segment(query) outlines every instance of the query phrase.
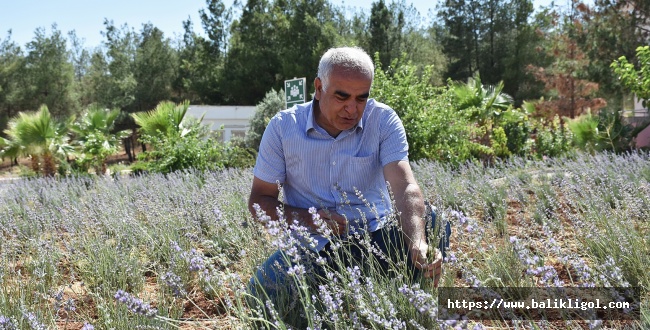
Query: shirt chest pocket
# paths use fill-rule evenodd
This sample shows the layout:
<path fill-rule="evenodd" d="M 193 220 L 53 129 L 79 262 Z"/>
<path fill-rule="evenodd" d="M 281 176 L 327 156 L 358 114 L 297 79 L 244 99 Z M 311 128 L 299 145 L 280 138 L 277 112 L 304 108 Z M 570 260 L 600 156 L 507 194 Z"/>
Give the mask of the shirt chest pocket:
<path fill-rule="evenodd" d="M 369 189 L 372 188 L 379 176 L 382 176 L 381 169 L 376 154 L 369 155 L 371 156 L 355 157 L 351 157 L 344 161 L 338 174 L 341 188 L 349 193 L 354 193 L 355 188 L 363 193 Z"/>

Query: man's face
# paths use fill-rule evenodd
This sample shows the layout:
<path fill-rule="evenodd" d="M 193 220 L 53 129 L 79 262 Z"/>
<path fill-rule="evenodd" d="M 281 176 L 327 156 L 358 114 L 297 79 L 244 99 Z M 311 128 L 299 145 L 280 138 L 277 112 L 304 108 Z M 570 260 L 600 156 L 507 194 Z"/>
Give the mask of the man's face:
<path fill-rule="evenodd" d="M 345 73 L 341 72 L 335 68 L 330 75 L 329 82 L 326 90 L 324 92 L 321 78 L 316 78 L 314 82 L 315 86 L 315 97 L 319 102 L 319 110 L 315 113 L 317 123 L 332 136 L 336 137 L 341 131 L 353 128 L 361 119 L 368 99 L 372 81 L 369 77 L 359 73 Z"/>

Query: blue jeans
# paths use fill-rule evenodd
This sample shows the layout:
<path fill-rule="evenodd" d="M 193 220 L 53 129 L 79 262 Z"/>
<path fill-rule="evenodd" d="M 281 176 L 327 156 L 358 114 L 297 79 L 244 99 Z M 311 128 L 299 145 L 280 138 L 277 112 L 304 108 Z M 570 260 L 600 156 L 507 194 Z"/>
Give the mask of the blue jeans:
<path fill-rule="evenodd" d="M 277 297 L 280 290 L 287 290 L 290 280 L 286 272 L 289 267 L 294 266 L 287 263 L 288 259 L 280 249 L 269 257 L 258 269 L 255 275 L 249 280 L 249 289 L 253 295 L 263 300 L 267 299 L 259 296 L 257 290 L 261 286 L 268 297 L 272 300 Z M 371 243 L 394 261 L 399 261 L 408 255 L 401 231 L 395 225 L 388 228 L 383 228 L 370 234 Z M 445 221 L 437 227 L 436 214 L 434 210 L 427 206 L 429 211 L 426 220 L 427 236 L 440 239 L 438 247 L 445 258 L 449 246 L 449 240 L 451 233 L 451 227 L 449 222 Z M 345 267 L 353 264 L 364 265 L 368 257 L 369 252 L 357 244 L 343 244 L 343 248 L 336 249 L 339 251 L 343 250 L 348 253 L 339 253 L 335 255 L 343 261 Z M 342 263 L 333 261 L 334 253 L 329 244 L 318 255 L 326 260 L 326 265 L 331 269 L 337 270 L 337 265 Z M 317 278 L 325 278 L 324 268 L 312 261 L 312 266 Z M 420 272 L 413 264 L 410 258 L 406 257 L 406 264 L 412 271 L 413 278 L 419 276 Z M 387 275 L 389 271 L 389 262 L 377 257 L 376 261 Z"/>

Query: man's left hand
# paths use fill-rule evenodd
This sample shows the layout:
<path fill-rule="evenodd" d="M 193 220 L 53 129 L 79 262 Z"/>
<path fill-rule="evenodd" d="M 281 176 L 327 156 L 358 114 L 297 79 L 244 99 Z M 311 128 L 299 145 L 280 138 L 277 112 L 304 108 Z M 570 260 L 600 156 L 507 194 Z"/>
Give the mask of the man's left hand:
<path fill-rule="evenodd" d="M 434 287 L 438 287 L 439 282 L 442 274 L 442 263 L 443 259 L 442 254 L 440 250 L 436 248 L 434 253 L 435 253 L 433 261 L 429 262 L 427 256 L 429 248 L 428 244 L 422 242 L 416 246 L 412 246 L 409 252 L 413 262 L 416 267 L 422 271 L 425 278 L 432 278 L 434 282 Z"/>

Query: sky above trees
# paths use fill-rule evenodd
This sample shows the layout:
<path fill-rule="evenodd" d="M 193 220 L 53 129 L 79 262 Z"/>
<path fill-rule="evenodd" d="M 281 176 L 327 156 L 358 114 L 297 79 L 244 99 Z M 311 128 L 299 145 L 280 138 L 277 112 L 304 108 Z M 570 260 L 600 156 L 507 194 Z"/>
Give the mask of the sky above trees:
<path fill-rule="evenodd" d="M 199 23 L 199 10 L 206 7 L 205 0 L 136 0 L 93 1 L 81 0 L 47 1 L 31 0 L 20 1 L 3 1 L 2 8 L 0 12 L 0 38 L 6 39 L 8 30 L 12 30 L 11 39 L 22 46 L 34 38 L 34 32 L 38 27 L 42 27 L 49 31 L 53 23 L 57 23 L 57 28 L 64 33 L 74 30 L 78 37 L 85 40 L 84 44 L 88 47 L 99 46 L 103 39 L 101 33 L 104 29 L 104 18 L 111 20 L 118 26 L 126 24 L 139 31 L 143 24 L 150 22 L 164 33 L 166 37 L 173 39 L 175 35 L 181 36 L 183 32 L 182 22 L 190 18 L 194 22 L 197 33 L 201 33 Z M 333 4 L 338 6 L 355 7 L 369 11 L 373 0 L 329 0 Z M 435 5 L 440 0 L 406 0 L 406 4 L 413 4 L 424 18 L 430 9 L 434 9 Z M 553 0 L 534 0 L 535 8 L 549 5 Z M 562 5 L 568 0 L 555 0 L 555 4 Z M 225 0 L 224 3 L 231 4 L 234 0 Z M 392 0 L 386 0 L 387 5 Z"/>

